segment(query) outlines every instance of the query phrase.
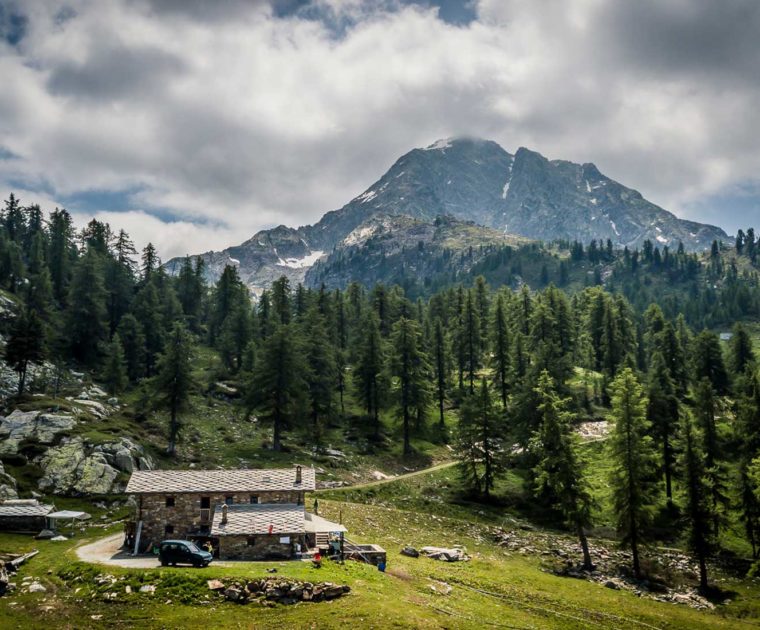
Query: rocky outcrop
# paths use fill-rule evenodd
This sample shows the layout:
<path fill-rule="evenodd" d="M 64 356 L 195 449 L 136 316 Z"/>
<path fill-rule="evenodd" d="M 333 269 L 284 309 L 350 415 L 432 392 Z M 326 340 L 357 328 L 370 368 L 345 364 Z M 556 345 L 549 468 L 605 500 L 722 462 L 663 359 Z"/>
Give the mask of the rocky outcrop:
<path fill-rule="evenodd" d="M 85 442 L 79 437 L 64 439 L 60 445 L 51 448 L 38 459 L 37 463 L 43 470 L 43 475 L 38 484 L 40 489 L 49 493 L 65 495 L 90 495 L 107 494 L 123 491 L 120 473 L 129 473 L 136 469 L 152 469 L 153 463 L 141 447 L 127 438 L 121 438 L 118 442 L 94 445 Z"/>
<path fill-rule="evenodd" d="M 14 478 L 5 472 L 2 462 L 0 460 L 0 501 L 7 499 L 14 499 L 18 498 L 16 482 Z"/>
<path fill-rule="evenodd" d="M 59 435 L 69 431 L 77 424 L 73 416 L 66 414 L 45 413 L 38 411 L 25 412 L 15 409 L 9 416 L 0 419 L 0 454 L 4 455 L 17 454 L 21 441 L 32 441 L 45 445 L 50 445 L 54 443 Z"/>

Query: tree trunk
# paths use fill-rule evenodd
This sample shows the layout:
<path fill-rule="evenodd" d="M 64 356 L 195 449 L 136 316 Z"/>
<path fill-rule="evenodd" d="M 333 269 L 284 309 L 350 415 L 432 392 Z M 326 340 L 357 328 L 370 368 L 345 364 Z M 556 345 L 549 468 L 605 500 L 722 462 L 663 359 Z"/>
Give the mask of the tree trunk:
<path fill-rule="evenodd" d="M 583 554 L 583 568 L 589 571 L 593 570 L 593 566 L 589 550 L 588 542 L 583 526 L 579 524 L 577 527 L 577 533 L 582 550 Z"/>
<path fill-rule="evenodd" d="M 672 482 L 671 459 L 671 450 L 668 436 L 666 434 L 663 439 L 664 457 L 664 467 L 666 486 L 666 494 L 668 506 L 672 507 L 673 503 L 672 496 Z"/>
<path fill-rule="evenodd" d="M 167 454 L 174 456 L 176 452 L 177 421 L 177 414 L 176 409 L 172 408 L 171 412 L 170 421 L 170 428 L 169 443 L 167 449 Z"/>
<path fill-rule="evenodd" d="M 634 577 L 637 579 L 641 579 L 641 573 L 639 556 L 638 549 L 638 543 L 636 537 L 635 530 L 631 536 L 631 547 L 633 563 L 633 567 Z"/>
<path fill-rule="evenodd" d="M 27 369 L 28 362 L 24 361 L 21 368 L 19 372 L 19 376 L 18 395 L 20 396 L 23 394 L 25 385 Z"/>
<path fill-rule="evenodd" d="M 275 415 L 274 421 L 273 432 L 273 450 L 279 452 L 281 449 L 281 420 L 280 415 L 278 410 Z"/>
<path fill-rule="evenodd" d="M 409 415 L 409 411 L 407 406 L 404 406 L 403 415 L 403 439 L 404 443 L 403 448 L 404 455 L 408 455 L 411 454 L 411 449 L 409 433 L 409 426 L 410 422 Z"/>
<path fill-rule="evenodd" d="M 703 593 L 707 592 L 708 588 L 707 572 L 706 561 L 704 553 L 700 553 L 699 556 L 700 587 L 700 591 Z"/>

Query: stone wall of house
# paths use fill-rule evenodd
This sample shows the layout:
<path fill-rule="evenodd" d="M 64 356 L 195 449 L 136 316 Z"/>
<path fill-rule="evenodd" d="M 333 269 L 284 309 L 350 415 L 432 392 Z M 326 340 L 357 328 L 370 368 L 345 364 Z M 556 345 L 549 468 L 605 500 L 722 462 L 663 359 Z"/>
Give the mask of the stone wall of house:
<path fill-rule="evenodd" d="M 215 507 L 225 503 L 226 497 L 232 496 L 234 504 L 249 504 L 252 496 L 258 496 L 258 503 L 292 503 L 303 504 L 304 496 L 303 491 L 263 491 L 255 493 L 168 494 L 137 495 L 136 521 L 144 521 L 141 536 L 142 545 L 148 542 L 156 543 L 167 538 L 182 538 L 198 533 L 203 525 L 210 526 Z M 208 497 L 210 506 L 207 521 L 201 521 L 201 497 Z M 168 497 L 174 498 L 174 506 L 170 507 L 165 504 Z M 173 533 L 166 533 L 166 525 L 173 525 Z"/>
<path fill-rule="evenodd" d="M 303 535 L 295 534 L 277 534 L 273 535 L 260 535 L 251 537 L 245 536 L 219 536 L 219 559 L 234 560 L 253 560 L 290 559 L 293 555 L 293 542 Z M 290 543 L 280 543 L 280 537 L 289 536 Z"/>

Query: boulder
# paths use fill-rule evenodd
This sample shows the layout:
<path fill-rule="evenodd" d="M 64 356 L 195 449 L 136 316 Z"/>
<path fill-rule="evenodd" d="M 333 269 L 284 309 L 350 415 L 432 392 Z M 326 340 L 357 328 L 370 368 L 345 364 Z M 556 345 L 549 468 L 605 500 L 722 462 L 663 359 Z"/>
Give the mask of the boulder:
<path fill-rule="evenodd" d="M 46 587 L 40 583 L 38 582 L 34 582 L 29 585 L 28 590 L 31 593 L 36 593 L 40 592 L 43 593 L 47 591 Z"/>
<path fill-rule="evenodd" d="M 17 486 L 16 480 L 10 475 L 5 472 L 2 462 L 0 460 L 0 501 L 8 499 L 18 499 Z"/>
<path fill-rule="evenodd" d="M 106 408 L 102 403 L 96 401 L 79 398 L 72 401 L 99 419 L 102 419 L 108 416 L 110 412 Z"/>
<path fill-rule="evenodd" d="M 466 553 L 464 549 L 460 547 L 448 548 L 427 546 L 420 549 L 420 553 L 430 558 L 448 562 L 469 561 L 470 557 Z"/>
<path fill-rule="evenodd" d="M 140 594 L 141 593 L 151 593 L 151 594 L 155 592 L 156 588 L 154 585 L 142 585 L 139 589 Z"/>
<path fill-rule="evenodd" d="M 55 532 L 49 529 L 42 529 L 34 538 L 39 539 L 43 540 L 47 539 L 51 539 L 56 536 Z"/>
<path fill-rule="evenodd" d="M 217 579 L 207 580 L 207 585 L 209 589 L 215 591 L 224 589 L 225 587 L 224 583 Z"/>
<path fill-rule="evenodd" d="M 0 421 L 0 454 L 16 454 L 22 441 L 34 441 L 44 445 L 53 444 L 60 433 L 71 430 L 77 422 L 72 416 L 65 414 L 44 413 L 37 411 L 23 412 L 17 409 Z"/>

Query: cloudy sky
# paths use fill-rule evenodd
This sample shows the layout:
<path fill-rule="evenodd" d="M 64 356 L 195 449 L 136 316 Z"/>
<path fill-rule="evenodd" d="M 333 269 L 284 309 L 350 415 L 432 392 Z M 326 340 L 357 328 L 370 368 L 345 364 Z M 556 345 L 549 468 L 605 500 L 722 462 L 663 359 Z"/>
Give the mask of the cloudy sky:
<path fill-rule="evenodd" d="M 596 163 L 603 172 L 681 216 L 718 224 L 728 231 L 760 223 L 760 2 L 753 0 L 355 0 L 0 0 L 0 194 L 16 191 L 25 202 L 67 207 L 80 223 L 95 215 L 129 231 L 140 246 L 152 239 L 164 258 L 238 244 L 265 226 L 309 224 L 366 189 L 404 152 L 447 136 L 472 135 L 494 139 L 511 152 L 524 145 L 549 157 Z"/>

